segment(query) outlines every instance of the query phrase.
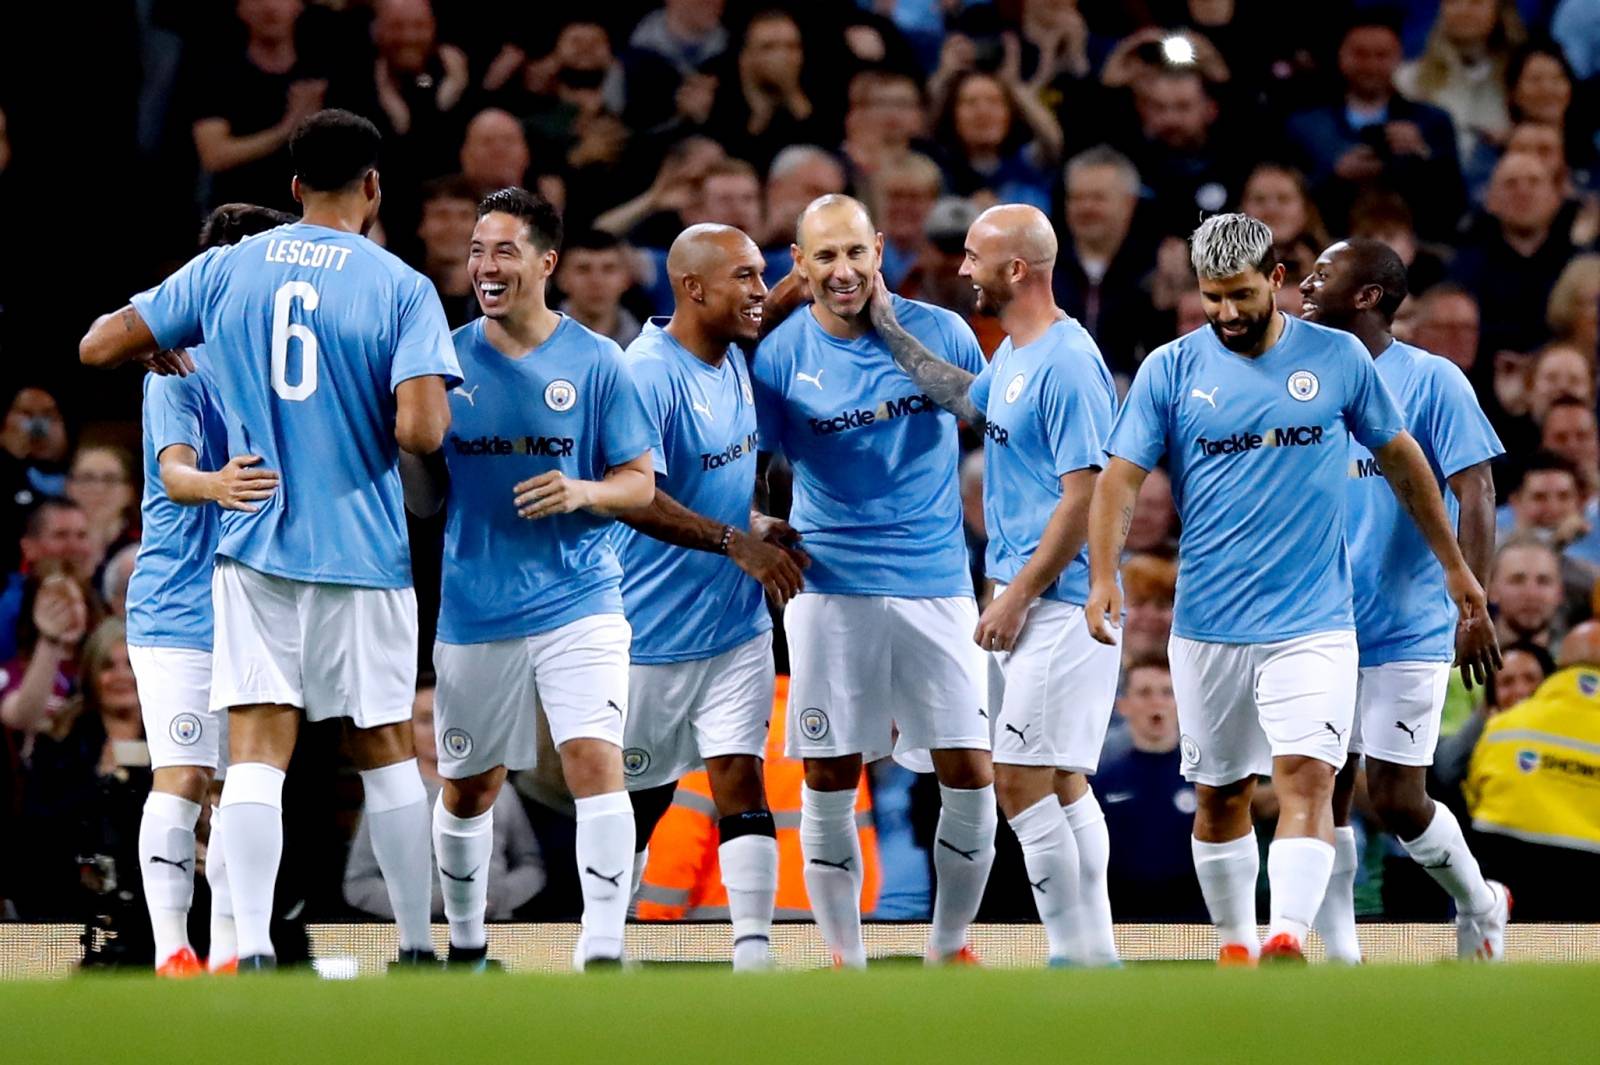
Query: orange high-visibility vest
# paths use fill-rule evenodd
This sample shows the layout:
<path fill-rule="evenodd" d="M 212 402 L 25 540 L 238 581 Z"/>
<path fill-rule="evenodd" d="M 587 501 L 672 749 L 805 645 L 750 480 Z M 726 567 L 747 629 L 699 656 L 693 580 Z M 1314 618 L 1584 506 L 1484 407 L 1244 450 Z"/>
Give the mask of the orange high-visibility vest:
<path fill-rule="evenodd" d="M 649 845 L 649 856 L 637 901 L 637 917 L 641 920 L 712 920 L 728 918 L 728 898 L 720 876 L 717 818 L 707 773 L 701 769 L 685 776 L 679 783 L 672 805 L 658 824 Z M 775 911 L 776 919 L 812 919 L 804 878 L 799 832 L 803 762 L 783 755 L 788 677 L 779 675 L 777 681 L 764 767 L 767 800 L 775 822 L 779 854 L 779 872 Z M 876 836 L 872 821 L 870 796 L 864 774 L 857 796 L 856 813 L 864 871 L 861 912 L 868 913 L 875 909 L 881 881 Z"/>

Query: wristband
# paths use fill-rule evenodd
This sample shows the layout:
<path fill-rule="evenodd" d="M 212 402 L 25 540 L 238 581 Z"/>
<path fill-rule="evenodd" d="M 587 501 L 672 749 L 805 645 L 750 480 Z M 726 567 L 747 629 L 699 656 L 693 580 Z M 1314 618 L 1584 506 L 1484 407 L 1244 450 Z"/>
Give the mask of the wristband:
<path fill-rule="evenodd" d="M 724 555 L 728 554 L 730 545 L 735 533 L 734 527 L 730 525 L 724 525 L 720 539 L 716 550 L 718 554 Z"/>

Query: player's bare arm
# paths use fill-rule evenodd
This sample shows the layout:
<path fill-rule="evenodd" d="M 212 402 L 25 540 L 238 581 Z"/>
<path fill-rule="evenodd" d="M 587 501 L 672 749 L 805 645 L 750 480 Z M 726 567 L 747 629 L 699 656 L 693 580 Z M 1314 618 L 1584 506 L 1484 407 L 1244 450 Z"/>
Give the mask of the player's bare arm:
<path fill-rule="evenodd" d="M 1416 524 L 1444 569 L 1447 589 L 1459 608 L 1468 654 L 1462 664 L 1475 663 L 1472 669 L 1499 669 L 1500 654 L 1483 589 L 1464 557 L 1450 524 L 1443 500 L 1423 452 L 1409 433 L 1401 432 L 1376 453 L 1385 477 L 1398 500 Z"/>
<path fill-rule="evenodd" d="M 435 374 L 403 380 L 395 389 L 397 406 L 395 436 L 402 451 L 415 455 L 429 455 L 442 447 L 451 419 L 445 379 Z"/>
<path fill-rule="evenodd" d="M 553 470 L 516 484 L 514 500 L 520 516 L 527 519 L 536 519 L 556 514 L 565 514 L 584 509 L 601 516 L 614 517 L 624 512 L 648 506 L 656 493 L 650 453 L 646 452 L 628 462 L 608 469 L 600 481 L 592 481 L 566 477 L 560 470 Z"/>
<path fill-rule="evenodd" d="M 441 450 L 424 455 L 415 455 L 403 450 L 398 458 L 406 509 L 418 518 L 428 518 L 438 513 L 448 494 L 449 479 L 448 468 Z"/>
<path fill-rule="evenodd" d="M 1081 550 L 1087 537 L 1091 503 L 1098 471 L 1092 467 L 1060 476 L 1062 495 L 1046 525 L 1036 550 L 1007 586 L 983 611 L 974 637 L 977 644 L 987 650 L 1012 651 L 1020 634 L 1030 606 L 1061 574 Z"/>
<path fill-rule="evenodd" d="M 252 454 L 233 456 L 225 466 L 215 471 L 204 471 L 198 468 L 198 456 L 192 447 L 181 443 L 165 447 L 158 457 L 163 487 L 171 501 L 186 505 L 200 505 L 214 502 L 223 509 L 252 513 L 278 489 L 279 473 L 260 466 L 264 457 Z"/>
<path fill-rule="evenodd" d="M 186 376 L 195 371 L 195 365 L 185 350 L 164 351 L 142 317 L 132 305 L 125 305 L 120 310 L 98 317 L 80 342 L 79 353 L 82 364 L 99 368 L 113 368 L 131 361 L 140 361 L 152 372 L 165 376 Z"/>
<path fill-rule="evenodd" d="M 648 507 L 617 514 L 619 520 L 658 540 L 680 547 L 726 555 L 744 572 L 759 582 L 775 604 L 781 607 L 803 588 L 802 569 L 809 561 L 802 555 L 769 541 L 754 529 L 742 530 L 715 521 L 684 506 L 658 487 Z"/>
<path fill-rule="evenodd" d="M 895 313 L 886 282 L 880 273 L 876 276 L 868 310 L 872 324 L 891 352 L 897 364 L 934 403 L 972 425 L 981 427 L 986 420 L 970 399 L 969 390 L 975 375 L 942 359 L 930 351 L 901 325 Z"/>
<path fill-rule="evenodd" d="M 1456 537 L 1462 555 L 1481 586 L 1486 587 L 1494 556 L 1496 533 L 1495 494 L 1489 462 L 1479 462 L 1448 477 L 1448 483 L 1459 504 L 1459 516 Z M 1461 623 L 1456 630 L 1457 664 L 1461 670 L 1463 680 L 1469 688 L 1486 683 L 1487 677 L 1485 670 L 1491 662 L 1498 668 L 1498 647 L 1493 647 L 1491 659 L 1482 656 L 1483 630 L 1493 637 L 1492 626 Z"/>
<path fill-rule="evenodd" d="M 1121 591 L 1117 582 L 1121 556 L 1134 511 L 1139 490 L 1148 474 L 1147 470 L 1125 459 L 1113 456 L 1095 482 L 1088 516 L 1088 539 L 1090 559 L 1090 586 L 1084 616 L 1092 635 L 1098 642 L 1115 645 L 1118 641 L 1114 630 L 1119 627 L 1123 608 Z"/>

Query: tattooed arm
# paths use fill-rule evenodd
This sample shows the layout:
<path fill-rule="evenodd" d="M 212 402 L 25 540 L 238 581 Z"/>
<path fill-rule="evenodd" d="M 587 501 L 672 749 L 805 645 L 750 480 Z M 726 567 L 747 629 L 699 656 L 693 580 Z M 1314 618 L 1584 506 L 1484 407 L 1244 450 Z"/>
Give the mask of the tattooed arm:
<path fill-rule="evenodd" d="M 133 360 L 142 361 L 151 371 L 159 374 L 185 376 L 196 369 L 192 360 L 185 351 L 163 351 L 145 321 L 133 306 L 127 305 L 117 311 L 99 316 L 80 342 L 80 360 L 86 365 L 101 368 L 111 368 Z"/>
<path fill-rule="evenodd" d="M 1115 645 L 1118 641 L 1113 630 L 1120 627 L 1123 605 L 1117 579 L 1124 544 L 1132 519 L 1139 491 L 1148 474 L 1147 470 L 1123 458 L 1112 456 L 1096 481 L 1089 509 L 1088 540 L 1090 559 L 1090 589 L 1084 614 L 1092 636 L 1099 642 Z"/>
<path fill-rule="evenodd" d="M 872 324 L 890 350 L 897 364 L 934 403 L 977 428 L 985 424 L 983 412 L 977 410 L 970 397 L 969 391 L 975 375 L 933 354 L 899 323 L 881 273 L 877 276 L 869 307 Z"/>

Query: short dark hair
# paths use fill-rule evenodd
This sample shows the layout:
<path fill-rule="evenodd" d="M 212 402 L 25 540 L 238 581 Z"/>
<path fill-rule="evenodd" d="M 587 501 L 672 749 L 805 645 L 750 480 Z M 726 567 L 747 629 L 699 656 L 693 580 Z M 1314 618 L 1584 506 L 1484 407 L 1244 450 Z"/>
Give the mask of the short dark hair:
<path fill-rule="evenodd" d="M 1155 669 L 1170 673 L 1170 664 L 1166 651 L 1161 648 L 1142 652 L 1131 657 L 1125 664 L 1122 671 L 1124 679 L 1129 678 L 1135 670 L 1144 669 Z"/>
<path fill-rule="evenodd" d="M 593 228 L 581 230 L 563 239 L 564 248 L 568 252 L 579 250 L 602 252 L 620 249 L 623 245 L 622 239 L 612 233 Z"/>
<path fill-rule="evenodd" d="M 294 174 L 305 188 L 319 192 L 339 192 L 364 179 L 367 173 L 376 168 L 382 136 L 371 121 L 346 110 L 327 109 L 311 115 L 300 124 L 290 139 L 289 148 Z"/>
<path fill-rule="evenodd" d="M 1370 237 L 1352 237 L 1345 241 L 1353 257 L 1359 283 L 1363 285 L 1378 285 L 1383 292 L 1376 309 L 1386 322 L 1390 322 L 1408 294 L 1407 273 L 1403 260 L 1388 244 Z"/>
<path fill-rule="evenodd" d="M 1517 487 L 1519 492 L 1529 477 L 1536 473 L 1556 472 L 1570 475 L 1576 484 L 1581 485 L 1583 481 L 1576 466 L 1563 456 L 1546 449 L 1539 449 L 1522 461 Z"/>
<path fill-rule="evenodd" d="M 203 223 L 198 242 L 202 250 L 235 244 L 250 236 L 296 221 L 295 217 L 282 211 L 247 203 L 230 203 L 216 207 Z"/>
<path fill-rule="evenodd" d="M 78 503 L 64 496 L 48 496 L 37 501 L 27 513 L 24 524 L 23 536 L 27 538 L 35 538 L 42 534 L 45 518 L 48 512 L 65 510 L 70 511 L 82 509 Z"/>
<path fill-rule="evenodd" d="M 464 200 L 477 205 L 478 197 L 473 185 L 464 177 L 458 174 L 428 180 L 420 186 L 420 204 L 424 206 L 438 200 Z"/>
<path fill-rule="evenodd" d="M 1404 25 L 1405 17 L 1403 11 L 1397 7 L 1382 5 L 1357 7 L 1344 22 L 1340 30 L 1338 40 L 1341 44 L 1354 30 L 1366 28 L 1378 28 L 1390 32 L 1398 39 L 1403 39 L 1402 29 Z"/>
<path fill-rule="evenodd" d="M 558 210 L 544 197 L 520 187 L 507 187 L 488 194 L 479 202 L 477 214 L 480 219 L 493 212 L 507 213 L 521 219 L 528 228 L 531 242 L 542 252 L 561 250 L 563 238 L 562 218 Z"/>

